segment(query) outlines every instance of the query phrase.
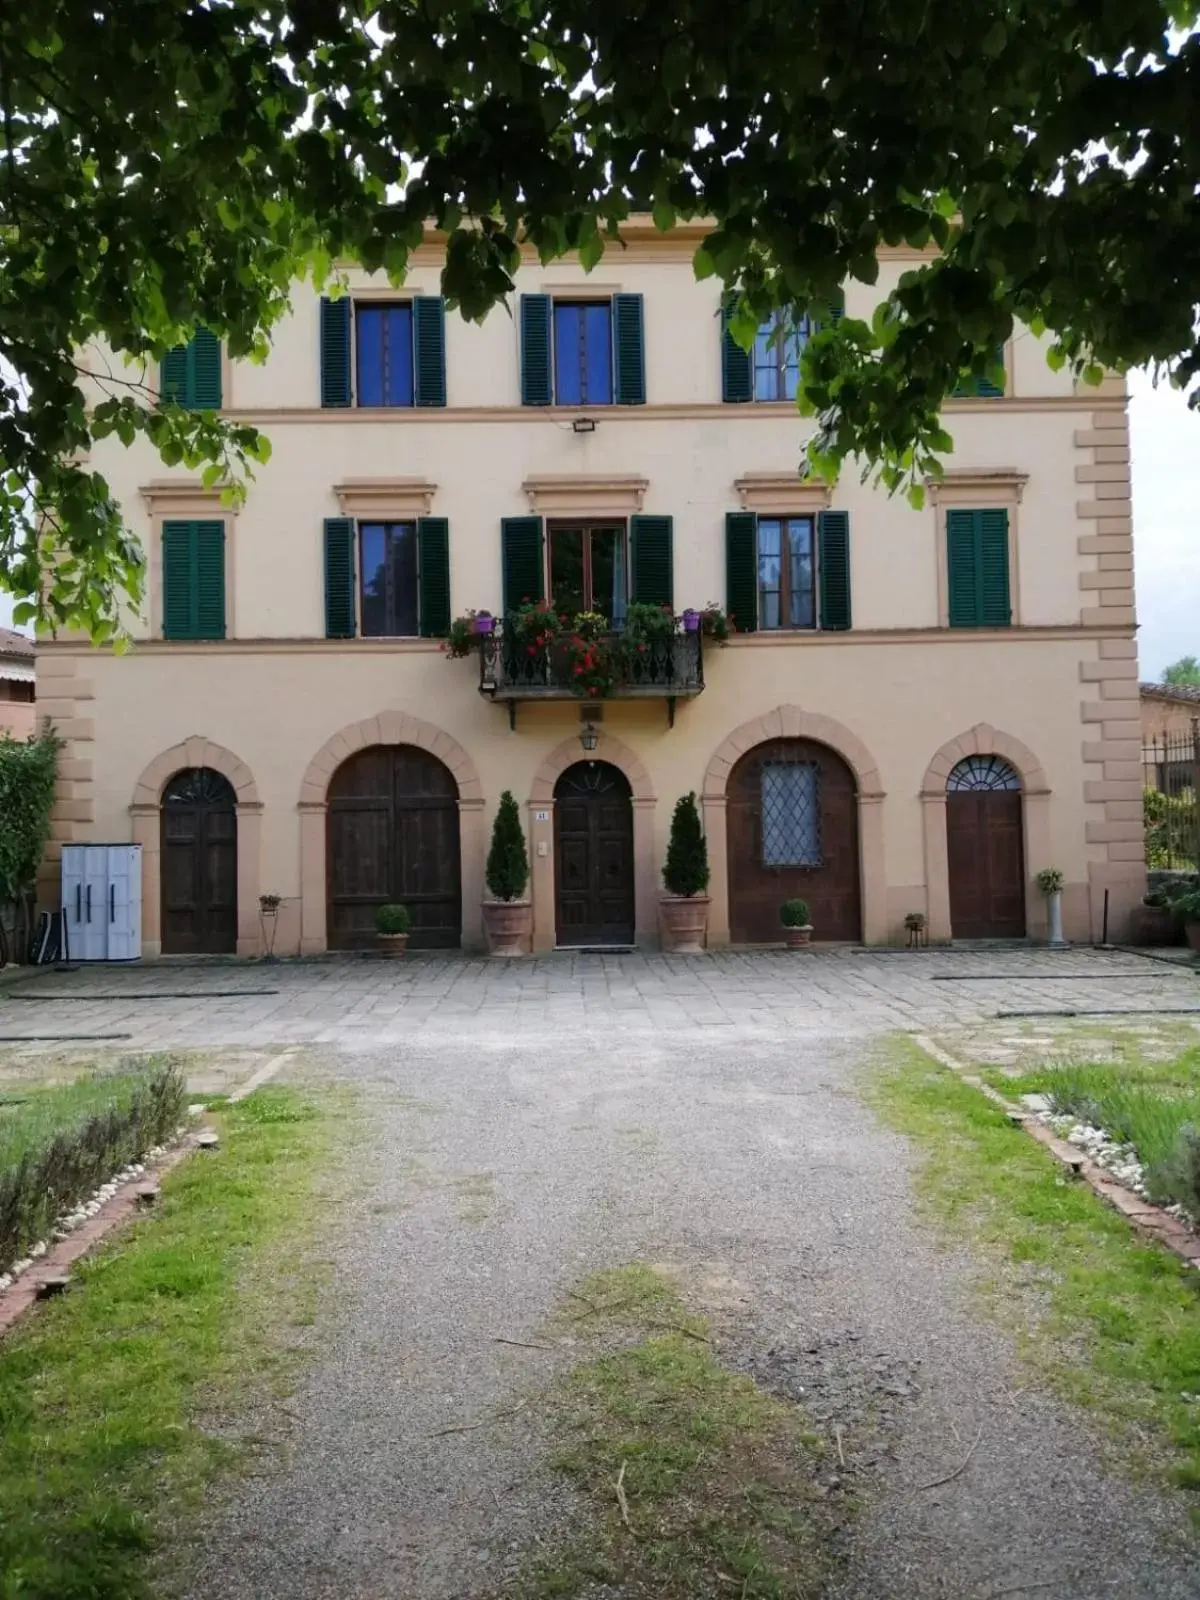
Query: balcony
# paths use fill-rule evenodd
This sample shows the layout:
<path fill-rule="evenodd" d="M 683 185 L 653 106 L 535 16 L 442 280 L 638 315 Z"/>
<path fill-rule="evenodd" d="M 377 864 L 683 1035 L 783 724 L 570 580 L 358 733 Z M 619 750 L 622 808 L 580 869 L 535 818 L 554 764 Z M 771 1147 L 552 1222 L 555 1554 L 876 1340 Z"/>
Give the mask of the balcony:
<path fill-rule="evenodd" d="M 702 634 L 698 625 L 691 630 L 674 618 L 665 618 L 652 634 L 641 627 L 587 632 L 541 632 L 527 618 L 510 617 L 479 639 L 480 691 L 486 698 L 509 706 L 510 726 L 514 726 L 519 702 L 660 699 L 667 703 L 669 726 L 673 726 L 676 699 L 697 697 L 704 689 Z"/>

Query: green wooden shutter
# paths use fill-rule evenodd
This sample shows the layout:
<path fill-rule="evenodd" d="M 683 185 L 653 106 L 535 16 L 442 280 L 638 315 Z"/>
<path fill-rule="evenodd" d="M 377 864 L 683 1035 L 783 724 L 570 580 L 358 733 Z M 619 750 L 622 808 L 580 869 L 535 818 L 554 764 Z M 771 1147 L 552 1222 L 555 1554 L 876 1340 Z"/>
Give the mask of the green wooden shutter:
<path fill-rule="evenodd" d="M 635 602 L 673 607 L 673 517 L 667 516 L 636 515 L 631 518 L 631 597 Z"/>
<path fill-rule="evenodd" d="M 820 591 L 820 628 L 828 630 L 845 630 L 851 628 L 851 585 L 849 539 L 849 514 L 841 510 L 823 510 L 818 515 L 818 576 Z"/>
<path fill-rule="evenodd" d="M 614 347 L 614 396 L 616 405 L 644 405 L 646 401 L 646 383 L 644 341 L 644 296 L 639 293 L 623 293 L 612 296 L 612 312 Z"/>
<path fill-rule="evenodd" d="M 757 631 L 758 596 L 757 519 L 753 512 L 732 512 L 726 514 L 726 548 L 727 610 L 737 632 L 747 633 Z"/>
<path fill-rule="evenodd" d="M 503 585 L 503 604 L 506 612 L 515 610 L 525 601 L 538 601 L 544 597 L 543 518 L 536 516 L 502 518 L 501 529 Z"/>
<path fill-rule="evenodd" d="M 222 403 L 221 368 L 221 345 L 219 339 L 207 329 L 197 329 L 187 348 L 187 357 L 189 369 L 186 402 L 192 410 L 219 410 Z"/>
<path fill-rule="evenodd" d="M 743 349 L 733 338 L 730 328 L 736 301 L 733 296 L 725 296 L 722 302 L 721 311 L 721 342 L 722 398 L 724 402 L 733 403 L 750 402 L 753 397 L 753 370 L 752 353 Z"/>
<path fill-rule="evenodd" d="M 163 402 L 173 401 L 182 405 L 186 404 L 185 395 L 187 384 L 187 345 L 177 345 L 169 351 L 160 364 L 160 395 Z"/>
<path fill-rule="evenodd" d="M 226 632 L 225 597 L 225 528 L 222 520 L 195 522 L 194 592 L 195 614 L 195 637 L 205 639 L 223 639 Z"/>
<path fill-rule="evenodd" d="M 320 306 L 320 390 L 322 407 L 348 407 L 352 404 L 351 373 L 352 305 L 348 295 L 337 299 L 322 296 Z"/>
<path fill-rule="evenodd" d="M 1011 622 L 1008 511 L 1002 507 L 976 512 L 979 534 L 979 614 L 983 626 L 1008 626 Z"/>
<path fill-rule="evenodd" d="M 974 627 L 980 625 L 978 540 L 976 523 L 977 513 L 969 510 L 952 509 L 947 511 L 946 524 L 947 537 L 948 617 L 950 627 Z"/>
<path fill-rule="evenodd" d="M 326 638 L 353 638 L 356 632 L 355 575 L 355 522 L 351 517 L 325 518 L 324 525 L 325 624 Z"/>
<path fill-rule="evenodd" d="M 186 521 L 166 521 L 163 525 L 162 565 L 163 613 L 163 634 L 166 639 L 189 639 L 195 637 L 195 615 L 193 574 L 194 524 Z"/>
<path fill-rule="evenodd" d="M 998 386 L 989 377 L 972 374 L 966 374 L 952 392 L 953 398 L 995 398 L 1002 397 L 1005 391 L 1002 383 Z M 1002 344 L 994 353 L 995 364 L 1003 374 L 1004 362 L 1004 348 Z"/>
<path fill-rule="evenodd" d="M 448 521 L 443 517 L 426 517 L 418 520 L 419 631 L 423 637 L 443 637 L 449 633 L 451 618 Z"/>
<path fill-rule="evenodd" d="M 446 406 L 445 303 L 441 296 L 416 296 L 413 301 L 414 376 L 414 400 L 416 406 L 441 407 Z"/>
<path fill-rule="evenodd" d="M 552 383 L 551 340 L 552 305 L 550 296 L 543 294 L 523 294 L 520 298 L 520 374 L 521 404 L 532 406 L 548 406 L 553 400 Z"/>

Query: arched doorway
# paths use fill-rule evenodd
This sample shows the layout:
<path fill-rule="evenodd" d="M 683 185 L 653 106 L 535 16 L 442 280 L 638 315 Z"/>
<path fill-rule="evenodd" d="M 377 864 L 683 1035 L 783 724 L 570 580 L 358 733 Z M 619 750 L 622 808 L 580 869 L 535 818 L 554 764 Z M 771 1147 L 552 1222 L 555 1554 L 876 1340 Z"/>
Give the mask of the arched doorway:
<path fill-rule="evenodd" d="M 331 949 L 361 949 L 375 946 L 375 909 L 384 902 L 405 904 L 412 918 L 412 948 L 457 948 L 461 941 L 462 899 L 457 785 L 449 769 L 429 752 L 411 745 L 377 745 L 362 749 L 334 772 L 327 795 L 327 938 Z"/>
<path fill-rule="evenodd" d="M 1014 767 L 999 756 L 985 754 L 964 758 L 950 772 L 946 786 L 947 844 L 951 931 L 955 939 L 1018 938 L 1026 935 L 1024 854 L 1021 779 Z"/>
<path fill-rule="evenodd" d="M 817 939 L 854 941 L 861 938 L 857 786 L 852 770 L 832 748 L 811 740 L 777 738 L 754 747 L 735 764 L 727 784 L 727 838 L 730 935 L 734 943 L 772 943 L 781 940 L 780 905 L 796 896 L 807 901 Z"/>
<path fill-rule="evenodd" d="M 554 789 L 555 810 L 556 942 L 559 946 L 626 946 L 634 943 L 635 907 L 632 798 L 630 784 L 621 770 L 606 762 L 593 760 L 574 763 L 559 776 Z"/>
<path fill-rule="evenodd" d="M 166 783 L 161 798 L 161 947 L 163 954 L 221 954 L 237 952 L 237 820 L 235 791 L 227 778 L 210 767 L 181 770 Z"/>

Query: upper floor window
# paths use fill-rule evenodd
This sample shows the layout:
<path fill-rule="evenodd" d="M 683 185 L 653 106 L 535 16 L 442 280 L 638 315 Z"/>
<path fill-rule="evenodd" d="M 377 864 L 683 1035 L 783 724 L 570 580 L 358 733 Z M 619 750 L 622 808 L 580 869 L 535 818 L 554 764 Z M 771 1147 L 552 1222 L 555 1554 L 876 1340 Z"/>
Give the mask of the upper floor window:
<path fill-rule="evenodd" d="M 976 510 L 952 508 L 946 512 L 948 624 L 952 627 L 1007 627 L 1011 620 L 1009 537 L 1009 519 L 1006 507 Z"/>
<path fill-rule="evenodd" d="M 358 406 L 410 406 L 414 405 L 413 332 L 411 304 L 365 302 L 356 305 L 354 319 L 356 374 L 355 398 Z"/>
<path fill-rule="evenodd" d="M 798 386 L 800 355 L 809 337 L 810 323 L 807 314 L 796 321 L 783 311 L 776 311 L 769 320 L 759 327 L 754 346 L 754 399 L 773 401 L 796 399 Z"/>
<path fill-rule="evenodd" d="M 814 629 L 843 630 L 851 627 L 851 579 L 849 545 L 849 516 L 845 511 L 826 509 L 814 515 L 757 515 L 752 511 L 731 512 L 726 515 L 727 609 L 738 632 Z"/>
<path fill-rule="evenodd" d="M 995 351 L 993 372 L 988 375 L 964 374 L 952 392 L 952 398 L 1000 398 L 1005 392 L 1004 348 L 1001 344 Z"/>
<path fill-rule="evenodd" d="M 628 591 L 626 532 L 624 524 L 550 524 L 549 531 L 550 596 L 554 609 L 561 614 L 573 616 L 581 612 L 594 612 L 619 625 L 625 619 Z"/>
<path fill-rule="evenodd" d="M 415 296 L 406 301 L 357 300 L 348 295 L 337 298 L 323 297 L 320 304 L 320 390 L 322 407 L 361 407 L 397 408 L 446 405 L 445 321 L 444 302 L 440 296 Z"/>
<path fill-rule="evenodd" d="M 758 624 L 761 629 L 816 627 L 816 606 L 814 540 L 814 519 L 810 517 L 759 517 L 758 522 Z"/>
<path fill-rule="evenodd" d="M 168 639 L 224 639 L 226 631 L 225 556 L 225 525 L 223 520 L 167 520 L 162 525 L 162 620 L 164 637 Z"/>
<path fill-rule="evenodd" d="M 609 405 L 613 399 L 612 367 L 611 303 L 607 301 L 577 303 L 554 301 L 554 388 L 556 404 L 565 405 Z"/>
<path fill-rule="evenodd" d="M 207 329 L 199 328 L 187 345 L 174 346 L 160 363 L 160 395 L 163 400 L 173 401 L 189 410 L 217 410 L 222 406 L 221 345 L 217 337 Z"/>
<path fill-rule="evenodd" d="M 608 298 L 583 301 L 554 299 L 548 294 L 522 294 L 520 301 L 520 337 L 521 397 L 523 405 L 548 406 L 640 405 L 646 402 L 643 296 L 623 293 Z"/>
<path fill-rule="evenodd" d="M 418 636 L 419 632 L 419 603 L 417 530 L 415 522 L 398 523 L 364 523 L 360 525 L 360 608 L 361 632 L 364 637 Z"/>

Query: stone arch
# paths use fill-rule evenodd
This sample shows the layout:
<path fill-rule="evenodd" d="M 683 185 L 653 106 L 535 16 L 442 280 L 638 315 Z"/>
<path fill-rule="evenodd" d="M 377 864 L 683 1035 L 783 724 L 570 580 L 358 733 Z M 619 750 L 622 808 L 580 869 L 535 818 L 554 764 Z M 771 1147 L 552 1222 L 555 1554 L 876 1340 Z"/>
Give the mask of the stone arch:
<path fill-rule="evenodd" d="M 176 773 L 185 769 L 206 767 L 220 772 L 233 786 L 239 806 L 261 804 L 255 780 L 244 762 L 227 749 L 202 736 L 194 735 L 158 755 L 143 771 L 135 786 L 132 805 L 158 807 L 165 786 Z"/>
<path fill-rule="evenodd" d="M 329 738 L 309 763 L 302 780 L 299 801 L 300 805 L 324 805 L 329 782 L 334 772 L 346 759 L 368 746 L 405 744 L 424 749 L 438 758 L 452 772 L 458 787 L 460 801 L 482 803 L 483 793 L 475 764 L 462 746 L 448 734 L 430 723 L 400 711 L 384 711 L 375 716 L 350 724 Z"/>
<path fill-rule="evenodd" d="M 554 948 L 556 932 L 556 896 L 554 846 L 554 791 L 558 778 L 572 765 L 590 759 L 606 762 L 621 771 L 631 786 L 633 820 L 635 937 L 639 944 L 652 943 L 657 933 L 658 882 L 656 874 L 654 828 L 657 800 L 647 768 L 635 751 L 600 726 L 596 751 L 583 751 L 577 735 L 563 740 L 544 757 L 532 779 L 528 803 L 531 850 L 531 894 L 533 905 L 533 946 L 536 951 Z"/>
<path fill-rule="evenodd" d="M 921 796 L 944 797 L 949 774 L 960 761 L 972 755 L 997 755 L 1008 761 L 1020 775 L 1025 796 L 1049 794 L 1049 785 L 1042 765 L 1032 751 L 1020 740 L 981 722 L 940 747 L 927 767 L 921 786 Z"/>
<path fill-rule="evenodd" d="M 760 743 L 782 738 L 806 739 L 826 745 L 843 758 L 855 776 L 857 786 L 862 938 L 865 944 L 885 943 L 888 935 L 883 819 L 884 790 L 876 761 L 861 739 L 837 719 L 793 705 L 783 705 L 737 727 L 717 748 L 706 767 L 701 795 L 711 871 L 710 943 L 719 944 L 729 942 L 728 854 L 726 816 L 726 785 L 737 760 Z"/>
<path fill-rule="evenodd" d="M 204 736 L 194 735 L 161 753 L 143 771 L 136 784 L 130 808 L 133 841 L 142 846 L 142 919 L 143 953 L 149 957 L 161 953 L 161 837 L 160 810 L 162 794 L 169 780 L 183 769 L 207 767 L 218 772 L 228 780 L 235 791 L 237 815 L 237 953 L 242 956 L 259 954 L 261 939 L 257 901 L 261 891 L 261 840 L 262 802 L 250 768 L 232 752 Z"/>
<path fill-rule="evenodd" d="M 827 745 L 845 760 L 855 775 L 860 800 L 882 800 L 884 793 L 877 765 L 864 743 L 845 725 L 826 715 L 806 711 L 794 705 L 784 705 L 739 726 L 718 747 L 709 762 L 704 776 L 703 795 L 705 800 L 724 800 L 729 775 L 740 756 L 761 743 L 778 738 L 803 738 Z"/>
<path fill-rule="evenodd" d="M 483 790 L 475 763 L 458 741 L 431 723 L 402 711 L 388 710 L 346 726 L 325 742 L 305 769 L 299 793 L 301 874 L 300 945 L 301 954 L 320 953 L 327 949 L 326 900 L 326 813 L 329 782 L 340 764 L 358 752 L 373 745 L 411 745 L 429 752 L 449 769 L 458 787 L 462 905 L 462 935 L 464 948 L 478 947 L 482 939 L 481 913 L 485 846 Z"/>
<path fill-rule="evenodd" d="M 1041 868 L 1052 864 L 1050 817 L 1051 792 L 1045 770 L 1033 751 L 1018 738 L 982 722 L 940 746 L 926 769 L 920 789 L 924 843 L 928 931 L 931 940 L 948 941 L 952 936 L 947 829 L 947 778 L 961 760 L 974 755 L 997 755 L 1008 761 L 1022 778 L 1026 927 L 1031 936 L 1043 933 L 1046 915 L 1044 897 L 1037 892 L 1035 874 Z"/>
<path fill-rule="evenodd" d="M 630 747 L 601 728 L 595 752 L 583 752 L 578 736 L 565 739 L 543 759 L 532 780 L 529 802 L 530 806 L 544 806 L 552 801 L 557 780 L 568 768 L 582 760 L 593 759 L 604 761 L 621 770 L 629 782 L 634 800 L 653 804 L 656 798 L 648 772 L 640 757 Z"/>

